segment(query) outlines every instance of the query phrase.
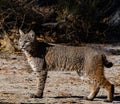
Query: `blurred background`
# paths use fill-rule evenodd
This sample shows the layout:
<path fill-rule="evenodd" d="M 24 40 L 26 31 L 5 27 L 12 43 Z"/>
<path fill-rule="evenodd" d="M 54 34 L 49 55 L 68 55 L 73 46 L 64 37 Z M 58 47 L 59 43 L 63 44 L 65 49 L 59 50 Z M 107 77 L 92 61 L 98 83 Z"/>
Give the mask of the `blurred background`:
<path fill-rule="evenodd" d="M 34 30 L 37 35 L 39 40 L 47 42 L 58 43 L 62 43 L 70 45 L 77 45 L 84 44 L 89 43 L 87 44 L 93 43 L 98 44 L 116 44 L 120 43 L 120 4 L 119 6 L 120 2 L 119 0 L 0 0 L 0 51 L 4 48 L 6 48 L 14 50 L 19 50 L 19 49 L 17 44 L 19 36 L 18 30 L 19 28 L 26 32 L 30 31 L 31 29 Z"/>

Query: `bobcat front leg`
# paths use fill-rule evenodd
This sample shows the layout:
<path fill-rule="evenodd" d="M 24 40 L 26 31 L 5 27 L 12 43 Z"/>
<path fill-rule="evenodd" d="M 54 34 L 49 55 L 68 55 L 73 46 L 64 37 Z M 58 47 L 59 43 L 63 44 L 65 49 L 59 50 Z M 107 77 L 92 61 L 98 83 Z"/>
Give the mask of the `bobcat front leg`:
<path fill-rule="evenodd" d="M 36 94 L 32 94 L 31 97 L 34 98 L 42 98 L 43 96 L 44 89 L 47 75 L 47 71 L 45 70 L 40 70 L 42 71 L 37 71 L 36 73 L 38 81 L 37 84 L 37 90 Z"/>

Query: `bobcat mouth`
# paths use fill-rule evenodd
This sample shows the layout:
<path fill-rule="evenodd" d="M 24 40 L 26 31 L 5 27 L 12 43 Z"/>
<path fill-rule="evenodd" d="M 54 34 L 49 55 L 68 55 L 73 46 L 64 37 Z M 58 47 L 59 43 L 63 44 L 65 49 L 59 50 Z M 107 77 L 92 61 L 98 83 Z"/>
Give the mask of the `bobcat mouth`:
<path fill-rule="evenodd" d="M 19 49 L 25 49 L 25 47 L 23 46 Z"/>
<path fill-rule="evenodd" d="M 22 47 L 19 49 L 23 50 L 26 50 L 26 47 Z"/>
<path fill-rule="evenodd" d="M 25 49 L 23 46 L 21 49 Z"/>
<path fill-rule="evenodd" d="M 24 50 L 29 47 L 30 47 L 30 44 L 25 44 L 27 45 L 24 45 L 20 48 L 23 49 L 24 49 Z"/>

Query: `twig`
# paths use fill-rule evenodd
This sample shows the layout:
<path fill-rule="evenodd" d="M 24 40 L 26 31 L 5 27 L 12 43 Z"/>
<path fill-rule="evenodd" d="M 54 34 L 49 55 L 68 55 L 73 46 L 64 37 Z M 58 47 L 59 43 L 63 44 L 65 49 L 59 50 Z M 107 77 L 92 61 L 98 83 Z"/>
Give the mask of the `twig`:
<path fill-rule="evenodd" d="M 41 25 L 43 26 L 51 26 L 56 27 L 56 26 L 66 22 L 65 20 L 61 20 L 60 22 L 50 23 L 45 23 Z"/>
<path fill-rule="evenodd" d="M 23 20 L 21 25 L 19 29 L 21 29 L 23 26 L 25 19 L 25 13 L 23 19 Z"/>
<path fill-rule="evenodd" d="M 32 10 L 37 13 L 43 16 L 44 18 L 44 14 L 43 13 L 38 11 L 33 7 Z"/>
<path fill-rule="evenodd" d="M 27 7 L 35 1 L 36 0 L 33 0 L 26 5 L 23 7 L 26 8 Z"/>

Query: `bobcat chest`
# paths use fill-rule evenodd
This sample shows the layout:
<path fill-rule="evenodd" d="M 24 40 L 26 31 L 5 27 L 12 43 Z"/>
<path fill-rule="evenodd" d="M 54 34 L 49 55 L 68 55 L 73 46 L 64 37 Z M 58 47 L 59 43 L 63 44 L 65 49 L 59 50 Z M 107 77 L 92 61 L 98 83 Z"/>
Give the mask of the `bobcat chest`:
<path fill-rule="evenodd" d="M 44 61 L 44 59 L 40 59 L 39 57 L 35 57 L 31 56 L 28 52 L 25 52 L 25 54 L 27 58 L 28 62 L 30 65 L 33 71 L 41 71 L 39 70 L 43 69 Z"/>

